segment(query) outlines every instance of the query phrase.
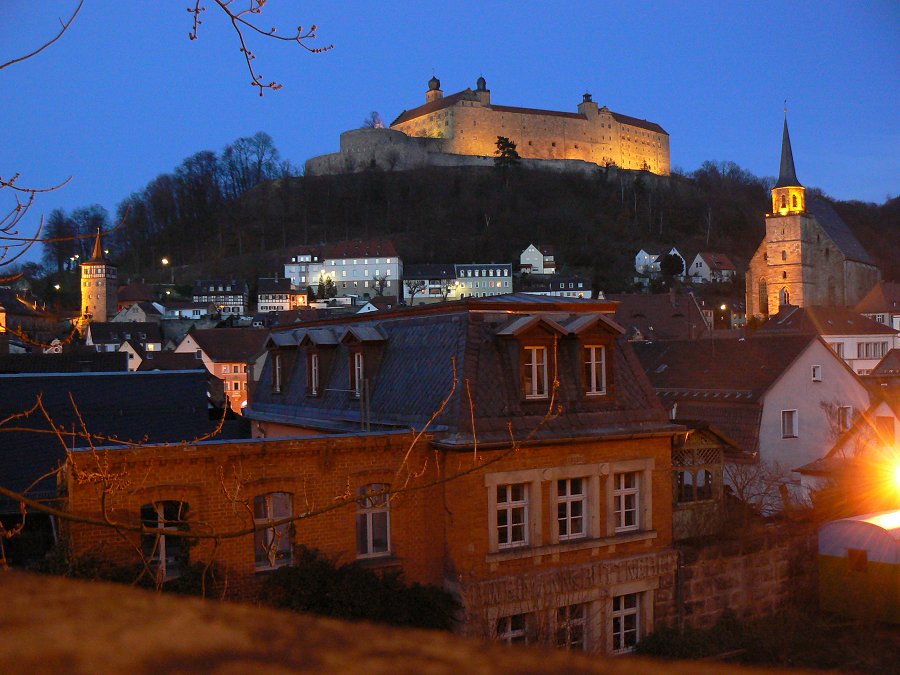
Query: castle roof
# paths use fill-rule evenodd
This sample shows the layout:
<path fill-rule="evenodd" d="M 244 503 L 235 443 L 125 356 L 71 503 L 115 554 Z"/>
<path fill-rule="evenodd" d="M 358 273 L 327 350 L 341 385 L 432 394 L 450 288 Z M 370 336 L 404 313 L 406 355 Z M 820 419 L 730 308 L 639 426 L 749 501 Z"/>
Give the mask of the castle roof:
<path fill-rule="evenodd" d="M 782 150 L 781 157 L 779 178 L 775 186 L 777 188 L 789 186 L 802 186 L 796 175 L 789 134 L 786 116 L 785 117 L 783 131 Z"/>
<path fill-rule="evenodd" d="M 424 104 L 413 109 L 404 111 L 391 123 L 391 127 L 452 106 L 463 100 L 478 100 L 470 88 Z M 495 111 L 522 114 L 563 117 L 575 119 L 587 119 L 583 114 L 576 112 L 568 112 L 510 106 L 490 105 L 486 108 Z M 658 124 L 637 118 L 617 113 L 610 113 L 617 122 L 649 130 L 658 133 L 668 135 L 666 131 Z"/>

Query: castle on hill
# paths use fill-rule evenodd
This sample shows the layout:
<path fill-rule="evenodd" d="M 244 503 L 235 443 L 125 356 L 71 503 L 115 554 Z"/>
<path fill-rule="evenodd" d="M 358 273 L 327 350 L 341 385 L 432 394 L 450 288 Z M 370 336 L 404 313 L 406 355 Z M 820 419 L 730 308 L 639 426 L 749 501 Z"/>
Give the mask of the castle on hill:
<path fill-rule="evenodd" d="M 426 166 L 489 166 L 493 164 L 498 136 L 508 137 L 515 144 L 525 166 L 548 169 L 593 171 L 599 166 L 648 171 L 662 176 L 670 173 L 669 135 L 659 124 L 617 113 L 593 101 L 590 93 L 586 93 L 574 113 L 493 104 L 484 78 L 479 76 L 475 88 L 444 96 L 439 79 L 432 77 L 428 84 L 424 104 L 401 113 L 388 128 L 358 129 L 341 133 L 340 152 L 312 158 L 306 162 L 306 175 L 350 173 L 371 168 L 404 169 Z"/>

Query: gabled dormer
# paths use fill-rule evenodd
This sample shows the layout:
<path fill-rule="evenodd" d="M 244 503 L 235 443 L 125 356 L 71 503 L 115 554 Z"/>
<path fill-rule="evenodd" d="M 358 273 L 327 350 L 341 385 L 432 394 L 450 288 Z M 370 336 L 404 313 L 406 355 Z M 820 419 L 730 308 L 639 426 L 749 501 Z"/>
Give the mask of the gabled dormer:
<path fill-rule="evenodd" d="M 562 323 L 566 330 L 569 338 L 568 345 L 573 354 L 567 355 L 577 363 L 577 382 L 580 396 L 587 402 L 606 401 L 614 399 L 615 370 L 612 366 L 614 360 L 617 336 L 625 334 L 625 329 L 611 318 L 603 314 L 594 313 L 575 317 Z"/>
<path fill-rule="evenodd" d="M 300 346 L 304 349 L 306 374 L 305 391 L 307 396 L 316 397 L 322 396 L 331 373 L 336 351 L 339 341 L 333 330 L 329 328 L 316 328 L 307 330 L 300 340 Z"/>
<path fill-rule="evenodd" d="M 806 212 L 805 188 L 800 183 L 796 175 L 786 117 L 785 115 L 779 178 L 772 192 L 772 215 L 787 215 Z"/>
<path fill-rule="evenodd" d="M 352 398 L 360 398 L 372 389 L 382 354 L 384 344 L 387 338 L 376 325 L 358 325 L 354 324 L 347 327 L 340 339 L 341 344 L 347 346 L 348 356 L 348 375 L 347 388 Z"/>
<path fill-rule="evenodd" d="M 555 395 L 559 374 L 559 342 L 566 334 L 565 328 L 548 316 L 526 315 L 516 317 L 502 325 L 494 333 L 508 344 L 514 379 L 521 399 L 525 402 L 545 402 Z"/>

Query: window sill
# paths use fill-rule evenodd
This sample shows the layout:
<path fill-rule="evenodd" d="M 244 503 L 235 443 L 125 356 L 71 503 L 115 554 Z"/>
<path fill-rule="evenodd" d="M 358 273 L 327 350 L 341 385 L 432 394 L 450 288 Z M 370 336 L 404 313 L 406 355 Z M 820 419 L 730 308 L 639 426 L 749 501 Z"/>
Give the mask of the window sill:
<path fill-rule="evenodd" d="M 514 549 L 488 553 L 485 560 L 489 563 L 493 563 L 576 551 L 591 549 L 598 549 L 610 546 L 654 539 L 658 536 L 657 530 L 642 530 L 608 537 L 588 538 L 535 547 L 529 546 L 518 547 Z"/>
<path fill-rule="evenodd" d="M 364 557 L 357 557 L 355 563 L 364 568 L 371 569 L 378 569 L 392 567 L 400 567 L 402 563 L 401 559 L 393 554 Z"/>

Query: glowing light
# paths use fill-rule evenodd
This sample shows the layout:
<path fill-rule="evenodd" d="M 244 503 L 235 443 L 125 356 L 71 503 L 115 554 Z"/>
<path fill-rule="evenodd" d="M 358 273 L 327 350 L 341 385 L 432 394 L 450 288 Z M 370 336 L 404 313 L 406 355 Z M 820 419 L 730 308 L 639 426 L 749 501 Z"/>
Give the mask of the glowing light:
<path fill-rule="evenodd" d="M 162 265 L 164 265 L 164 266 L 169 264 L 169 262 L 168 258 L 164 257 L 161 260 Z"/>
<path fill-rule="evenodd" d="M 61 289 L 60 284 L 54 284 L 54 289 L 58 291 L 59 290 Z"/>
<path fill-rule="evenodd" d="M 893 480 L 895 489 L 900 493 L 900 462 L 893 468 Z"/>
<path fill-rule="evenodd" d="M 879 514 L 866 519 L 865 522 L 871 523 L 886 530 L 891 530 L 900 528 L 900 511 L 893 511 Z"/>
<path fill-rule="evenodd" d="M 726 304 L 722 304 L 720 307 L 720 310 L 724 312 L 725 311 L 727 310 L 727 306 Z"/>

